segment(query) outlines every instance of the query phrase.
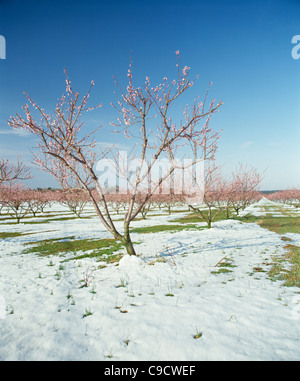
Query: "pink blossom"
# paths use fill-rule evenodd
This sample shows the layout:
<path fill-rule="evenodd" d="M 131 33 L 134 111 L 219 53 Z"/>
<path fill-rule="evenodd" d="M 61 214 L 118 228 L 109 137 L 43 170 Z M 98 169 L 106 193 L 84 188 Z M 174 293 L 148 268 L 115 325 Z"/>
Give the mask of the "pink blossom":
<path fill-rule="evenodd" d="M 190 67 L 185 66 L 182 71 L 183 71 L 183 75 L 186 76 L 187 75 L 189 70 L 190 70 Z"/>

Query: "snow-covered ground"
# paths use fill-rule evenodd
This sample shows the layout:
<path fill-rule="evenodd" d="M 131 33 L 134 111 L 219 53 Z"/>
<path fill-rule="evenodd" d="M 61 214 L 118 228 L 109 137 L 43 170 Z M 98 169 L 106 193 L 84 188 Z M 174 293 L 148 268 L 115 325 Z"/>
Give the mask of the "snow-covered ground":
<path fill-rule="evenodd" d="M 265 272 L 254 272 L 253 267 L 267 269 L 274 256 L 282 254 L 286 243 L 282 241 L 280 235 L 261 228 L 256 224 L 247 224 L 231 220 L 213 223 L 212 229 L 132 235 L 133 241 L 141 243 L 135 246 L 140 258 L 124 256 L 118 264 L 110 264 L 103 268 L 96 259 L 87 258 L 62 262 L 67 256 L 41 256 L 23 253 L 24 243 L 46 239 L 73 236 L 77 238 L 111 238 L 96 218 L 91 219 L 56 221 L 45 224 L 7 224 L 7 220 L 0 222 L 0 231 L 36 233 L 0 240 L 0 360 L 223 360 L 300 360 L 300 288 L 283 286 L 280 281 L 271 281 Z M 153 216 L 146 220 L 133 222 L 134 227 L 169 223 L 187 212 L 169 215 Z M 264 200 L 249 208 L 247 212 L 263 213 Z M 231 265 L 226 273 L 217 273 L 221 268 L 217 264 L 225 261 Z M 300 245 L 300 236 L 292 233 L 293 244 Z M 81 287 L 83 279 L 88 279 L 88 287 Z"/>

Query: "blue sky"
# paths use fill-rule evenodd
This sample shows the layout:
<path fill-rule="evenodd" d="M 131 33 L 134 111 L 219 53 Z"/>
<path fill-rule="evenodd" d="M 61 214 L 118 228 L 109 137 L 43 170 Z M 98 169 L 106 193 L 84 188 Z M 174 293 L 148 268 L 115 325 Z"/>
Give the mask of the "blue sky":
<path fill-rule="evenodd" d="M 191 76 L 200 76 L 191 93 L 191 101 L 197 95 L 203 95 L 210 81 L 214 82 L 209 96 L 225 102 L 220 111 L 213 119 L 212 126 L 217 130 L 223 129 L 217 157 L 229 174 L 241 161 L 267 171 L 261 188 L 267 190 L 300 186 L 300 61 L 292 58 L 292 37 L 300 34 L 300 1 L 293 0 L 257 1 L 236 1 L 166 0 L 146 2 L 132 0 L 122 1 L 93 1 L 49 0 L 35 1 L 0 0 L 0 34 L 6 38 L 6 60 L 0 60 L 0 155 L 13 160 L 20 154 L 28 164 L 31 160 L 29 149 L 35 145 L 34 138 L 11 130 L 7 123 L 9 116 L 19 112 L 26 101 L 23 91 L 27 91 L 46 110 L 52 111 L 58 98 L 63 93 L 65 84 L 64 67 L 68 70 L 73 87 L 84 94 L 93 79 L 95 83 L 90 105 L 104 103 L 102 108 L 87 114 L 86 125 L 93 128 L 103 123 L 103 128 L 96 141 L 107 143 L 129 144 L 110 133 L 109 121 L 114 121 L 117 116 L 109 102 L 115 101 L 113 74 L 124 83 L 132 51 L 136 83 L 144 81 L 147 74 L 153 84 L 159 83 L 164 76 L 171 78 L 176 75 L 176 50 L 180 50 L 181 63 L 191 67 Z M 44 173 L 34 168 L 34 179 L 27 183 L 31 186 L 55 186 L 55 182 Z"/>

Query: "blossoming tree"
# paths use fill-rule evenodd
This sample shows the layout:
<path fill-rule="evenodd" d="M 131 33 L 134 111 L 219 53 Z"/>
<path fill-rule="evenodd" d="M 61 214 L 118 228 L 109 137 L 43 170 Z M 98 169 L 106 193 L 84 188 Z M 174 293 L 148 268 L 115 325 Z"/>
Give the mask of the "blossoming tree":
<path fill-rule="evenodd" d="M 17 180 L 26 180 L 31 178 L 30 168 L 28 167 L 18 158 L 16 164 L 11 163 L 8 159 L 2 159 L 0 156 L 0 185 L 3 184 L 7 184 Z"/>
<path fill-rule="evenodd" d="M 189 77 L 189 67 L 179 68 L 179 51 L 177 51 L 177 79 L 170 81 L 165 77 L 161 83 L 156 86 L 151 86 L 149 77 L 140 88 L 133 85 L 132 61 L 127 72 L 128 84 L 125 90 L 115 81 L 120 94 L 118 104 L 114 106 L 119 113 L 119 117 L 113 125 L 117 134 L 122 133 L 136 145 L 132 145 L 136 166 L 134 174 L 130 179 L 130 198 L 126 206 L 123 223 L 123 232 L 117 229 L 111 217 L 104 187 L 98 180 L 96 165 L 98 160 L 111 157 L 117 158 L 121 152 L 96 148 L 95 134 L 99 129 L 92 132 L 84 132 L 82 119 L 83 112 L 94 109 L 86 107 L 91 89 L 94 85 L 93 80 L 87 94 L 80 100 L 79 93 L 73 91 L 69 78 L 66 72 L 66 92 L 58 102 L 54 114 L 48 114 L 27 94 L 28 101 L 40 113 L 41 121 L 36 122 L 28 103 L 23 108 L 26 116 L 17 115 L 10 118 L 9 123 L 12 127 L 24 129 L 34 134 L 39 142 L 40 154 L 34 154 L 35 163 L 44 170 L 56 177 L 64 188 L 77 187 L 85 191 L 92 203 L 102 223 L 111 234 L 124 245 L 129 255 L 136 255 L 130 235 L 130 224 L 152 196 L 175 171 L 178 166 L 175 156 L 178 150 L 193 147 L 193 160 L 186 166 L 191 166 L 202 160 L 214 157 L 220 135 L 209 127 L 209 122 L 212 116 L 219 108 L 222 102 L 216 103 L 214 99 L 206 106 L 207 92 L 202 102 L 197 98 L 191 106 L 184 107 L 182 120 L 175 124 L 172 108 L 194 83 Z M 156 163 L 162 157 L 166 157 L 169 162 L 168 168 L 163 175 L 155 179 L 150 179 L 150 174 Z M 145 194 L 143 200 L 137 197 L 141 193 Z M 117 169 L 120 173 L 123 169 L 118 165 Z M 128 172 L 124 178 L 129 179 Z M 156 129 L 152 121 L 156 121 Z M 204 152 L 203 146 L 208 147 Z M 184 169 L 181 163 L 179 168 Z M 114 159 L 114 163 L 120 162 Z"/>
<path fill-rule="evenodd" d="M 19 224 L 21 219 L 25 217 L 30 211 L 30 206 L 28 202 L 28 189 L 24 187 L 22 183 L 11 182 L 9 185 L 1 187 L 0 198 L 1 196 L 1 201 L 6 208 L 7 208 L 7 212 L 11 217 L 15 218 L 17 223 Z"/>
<path fill-rule="evenodd" d="M 256 200 L 258 193 L 259 186 L 263 178 L 264 173 L 260 173 L 257 169 L 253 167 L 249 167 L 241 162 L 236 169 L 232 174 L 231 186 L 231 190 L 232 194 L 230 198 L 232 207 L 238 216 L 240 210 L 243 210 L 254 201 Z"/>
<path fill-rule="evenodd" d="M 202 192 L 201 205 L 193 205 L 188 198 L 185 200 L 191 210 L 197 215 L 201 218 L 206 221 L 208 229 L 212 227 L 212 223 L 216 218 L 219 213 L 223 210 L 223 203 L 225 196 L 226 186 L 226 182 L 221 170 L 221 167 L 216 165 L 214 161 L 208 161 L 204 167 L 203 184 L 200 186 L 203 188 Z"/>

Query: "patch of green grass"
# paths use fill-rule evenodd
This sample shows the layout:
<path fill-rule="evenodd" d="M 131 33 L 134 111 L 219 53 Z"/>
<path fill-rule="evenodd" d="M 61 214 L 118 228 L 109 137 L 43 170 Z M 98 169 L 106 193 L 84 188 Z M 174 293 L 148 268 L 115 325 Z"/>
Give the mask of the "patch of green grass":
<path fill-rule="evenodd" d="M 269 263 L 271 269 L 267 272 L 269 278 L 272 280 L 283 280 L 285 286 L 295 286 L 300 287 L 300 247 L 288 244 L 284 247 L 286 250 L 282 256 L 272 258 L 273 262 Z M 270 215 L 256 217 L 251 215 L 236 218 L 243 222 L 254 222 L 263 228 L 264 228 L 281 235 L 288 233 L 295 233 L 300 234 L 300 216 L 295 216 L 290 212 L 278 206 L 272 206 L 272 211 L 283 214 L 283 217 Z M 252 269 L 256 272 L 264 272 L 266 271 L 258 266 Z M 282 241 L 290 241 L 290 239 L 286 237 L 281 237 Z M 285 264 L 289 264 L 289 269 L 286 268 Z M 268 210 L 266 206 L 264 210 Z"/>
<path fill-rule="evenodd" d="M 77 239 L 73 236 L 69 237 L 48 239 L 48 240 L 27 243 L 27 245 L 34 245 L 23 252 L 26 253 L 34 253 L 41 256 L 54 255 L 62 255 L 71 251 L 75 255 L 70 259 L 81 259 L 87 257 L 100 257 L 111 263 L 116 261 L 116 257 L 120 259 L 121 255 L 113 255 L 114 252 L 119 250 L 122 248 L 122 244 L 112 239 L 103 239 L 99 240 L 89 239 Z M 77 252 L 84 252 L 81 254 L 76 255 Z"/>
<path fill-rule="evenodd" d="M 164 231 L 172 231 L 176 232 L 188 229 L 195 229 L 199 230 L 198 226 L 194 224 L 179 225 L 173 224 L 175 225 L 158 225 L 143 227 L 135 228 L 131 229 L 131 233 L 142 233 L 140 234 L 149 233 L 156 233 Z"/>
<path fill-rule="evenodd" d="M 292 233 L 296 233 L 300 234 L 300 217 L 267 217 L 257 221 L 258 224 L 262 227 L 277 233 L 279 234 Z"/>
<path fill-rule="evenodd" d="M 74 214 L 72 213 L 58 213 L 56 214 L 53 212 L 45 212 L 43 213 L 37 213 L 36 216 L 32 215 L 33 214 L 26 215 L 21 218 L 21 220 L 22 224 L 24 220 L 28 220 L 40 218 L 42 219 L 46 217 L 47 217 L 47 221 L 50 220 L 50 217 L 59 218 L 67 218 L 71 215 L 73 219 Z M 0 217 L 0 221 L 11 220 L 15 219 L 15 216 L 10 214 L 6 214 L 4 217 Z M 31 223 L 41 223 L 44 221 L 33 221 Z M 59 214 L 62 215 L 62 214 L 65 216 L 63 217 L 58 217 Z M 29 223 L 31 222 L 30 221 L 26 221 Z"/>
<path fill-rule="evenodd" d="M 17 237 L 22 235 L 22 233 L 16 232 L 0 232 L 0 239 L 4 239 L 13 237 Z"/>
<path fill-rule="evenodd" d="M 186 214 L 188 215 L 172 220 L 175 222 L 184 224 L 189 223 L 193 223 L 206 222 L 201 217 L 194 213 L 193 213 Z"/>
<path fill-rule="evenodd" d="M 235 216 L 230 219 L 232 219 L 247 223 L 256 223 L 263 217 L 259 217 L 249 214 L 247 214 L 243 216 Z"/>
<path fill-rule="evenodd" d="M 249 222 L 256 223 L 262 227 L 279 234 L 292 233 L 296 233 L 300 234 L 300 216 L 294 216 L 290 213 L 278 206 L 271 206 L 275 213 L 279 212 L 283 214 L 283 217 L 270 215 L 256 217 L 252 215 L 246 215 L 242 217 L 236 217 L 234 218 L 243 222 Z"/>
<path fill-rule="evenodd" d="M 279 257 L 273 258 L 272 268 L 268 271 L 268 275 L 271 280 L 283 280 L 285 286 L 293 286 L 300 287 L 300 247 L 293 245 L 289 244 L 285 246 L 286 251 L 283 255 Z M 284 264 L 288 261 L 291 265 L 289 269 L 284 268 Z"/>
<path fill-rule="evenodd" d="M 148 219 L 149 218 L 136 217 L 132 220 L 137 221 L 144 221 Z M 119 217 L 121 218 L 113 219 L 111 219 L 115 222 L 120 221 L 124 221 L 124 217 Z"/>
<path fill-rule="evenodd" d="M 25 233 L 19 232 L 0 232 L 0 239 L 12 238 L 17 237 L 30 235 L 37 234 L 36 232 L 29 232 Z"/>
<path fill-rule="evenodd" d="M 193 335 L 194 340 L 195 339 L 201 338 L 203 334 L 202 331 L 200 331 L 196 326 L 196 333 L 197 334 Z"/>
<path fill-rule="evenodd" d="M 42 219 L 37 221 L 35 220 L 31 221 L 27 220 L 27 221 L 23 219 L 34 219 L 43 216 L 32 217 L 34 216 L 26 216 L 22 218 L 21 217 L 20 223 L 25 224 L 43 224 L 50 223 L 54 221 L 63 221 L 79 219 L 81 220 L 86 219 L 90 219 L 94 217 L 92 216 L 83 216 L 79 218 L 78 216 L 74 216 L 74 215 L 70 217 L 61 217 L 51 218 Z M 15 222 L 8 222 L 5 224 L 10 225 L 16 225 L 19 223 Z M 14 220 L 16 218 L 12 217 L 11 216 L 10 220 Z M 7 218 L 3 219 L 1 220 L 7 220 Z"/>
<path fill-rule="evenodd" d="M 293 211 L 287 209 L 281 206 L 277 205 L 271 206 L 263 206 L 264 211 L 268 213 L 281 213 L 282 215 L 291 216 L 293 215 Z"/>
<path fill-rule="evenodd" d="M 226 258 L 226 259 L 219 264 L 218 267 L 235 267 L 237 266 L 233 264 L 233 260 L 229 259 Z"/>
<path fill-rule="evenodd" d="M 219 269 L 211 271 L 211 274 L 216 274 L 229 273 L 233 271 L 228 268 L 232 268 L 237 266 L 235 265 L 232 259 L 228 258 L 225 257 L 216 267 Z"/>
<path fill-rule="evenodd" d="M 111 245 L 100 248 L 95 249 L 92 253 L 86 253 L 72 257 L 68 260 L 76 260 L 85 258 L 89 257 L 90 258 L 96 258 L 101 257 L 101 260 L 105 260 L 108 263 L 114 263 L 118 262 L 122 258 L 123 254 L 113 254 L 115 251 L 120 250 L 123 246 L 120 244 L 111 244 Z"/>
<path fill-rule="evenodd" d="M 32 241 L 24 243 L 24 245 L 34 245 L 43 244 L 47 245 L 52 243 L 64 240 L 68 241 L 70 240 L 74 240 L 75 238 L 75 236 L 66 236 L 68 237 L 52 238 L 46 239 L 42 241 Z"/>
<path fill-rule="evenodd" d="M 92 217 L 88 216 L 80 217 L 80 218 L 76 216 L 71 216 L 73 217 L 59 217 L 55 218 L 47 219 L 40 221 L 25 221 L 21 223 L 26 224 L 39 224 L 50 223 L 54 221 L 63 221 L 79 219 L 81 220 L 85 219 L 89 219 Z"/>
<path fill-rule="evenodd" d="M 229 273 L 233 271 L 226 268 L 221 268 L 216 271 L 211 271 L 211 274 L 216 274 Z"/>
<path fill-rule="evenodd" d="M 174 220 L 174 222 L 183 223 L 183 224 L 188 223 L 193 223 L 206 222 L 206 221 L 202 216 L 195 213 L 190 213 L 185 216 Z M 226 211 L 220 211 L 216 216 L 213 221 L 214 222 L 220 221 L 226 219 L 227 219 Z M 203 210 L 202 212 L 204 216 L 207 216 L 208 212 L 207 210 Z M 214 208 L 212 211 L 212 213 L 213 215 L 216 211 Z"/>
<path fill-rule="evenodd" d="M 82 317 L 84 318 L 92 315 L 93 314 L 91 310 L 89 309 L 85 309 L 85 312 Z"/>

